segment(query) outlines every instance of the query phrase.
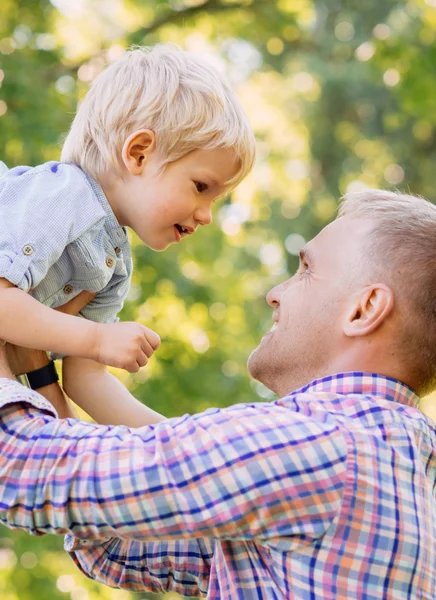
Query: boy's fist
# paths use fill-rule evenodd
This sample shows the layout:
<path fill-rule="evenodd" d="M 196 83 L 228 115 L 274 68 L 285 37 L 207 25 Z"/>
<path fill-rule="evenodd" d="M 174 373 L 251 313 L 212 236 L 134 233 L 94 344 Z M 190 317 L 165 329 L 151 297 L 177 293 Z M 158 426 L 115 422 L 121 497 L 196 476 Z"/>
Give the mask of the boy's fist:
<path fill-rule="evenodd" d="M 138 323 L 132 322 L 118 322 L 120 323 L 102 324 L 98 324 L 95 355 L 95 360 L 106 365 L 125 369 L 129 372 L 134 373 L 147 364 L 148 360 L 160 344 L 160 338 L 158 334 L 152 330 Z"/>

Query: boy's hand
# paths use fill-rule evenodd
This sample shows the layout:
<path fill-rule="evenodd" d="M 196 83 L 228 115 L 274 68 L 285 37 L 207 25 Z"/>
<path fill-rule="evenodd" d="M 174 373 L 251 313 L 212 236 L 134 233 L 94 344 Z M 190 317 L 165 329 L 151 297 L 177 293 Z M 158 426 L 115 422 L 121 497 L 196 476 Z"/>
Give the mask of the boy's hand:
<path fill-rule="evenodd" d="M 106 365 L 125 369 L 129 372 L 134 373 L 147 364 L 148 360 L 160 344 L 160 338 L 158 334 L 152 330 L 138 323 L 132 322 L 119 322 L 121 323 L 99 324 L 97 328 L 96 351 L 95 360 Z"/>

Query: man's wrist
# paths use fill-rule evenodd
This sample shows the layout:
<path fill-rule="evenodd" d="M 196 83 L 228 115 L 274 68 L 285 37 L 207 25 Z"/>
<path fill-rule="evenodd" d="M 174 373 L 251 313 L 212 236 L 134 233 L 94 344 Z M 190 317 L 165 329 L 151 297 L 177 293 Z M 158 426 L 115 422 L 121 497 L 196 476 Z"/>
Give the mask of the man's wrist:
<path fill-rule="evenodd" d="M 40 368 L 28 372 L 24 375 L 30 388 L 36 390 L 41 388 L 58 382 L 59 378 L 55 365 L 54 361 L 49 361 L 49 363 Z"/>

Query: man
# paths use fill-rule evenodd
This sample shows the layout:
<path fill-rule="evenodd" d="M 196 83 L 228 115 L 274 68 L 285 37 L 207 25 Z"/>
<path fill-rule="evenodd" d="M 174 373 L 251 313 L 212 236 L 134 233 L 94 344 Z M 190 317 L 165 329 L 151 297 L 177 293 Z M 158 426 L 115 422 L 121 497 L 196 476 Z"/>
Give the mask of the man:
<path fill-rule="evenodd" d="M 436 433 L 432 423 L 416 408 L 418 396 L 436 387 L 436 207 L 422 199 L 373 190 L 347 196 L 338 217 L 302 250 L 297 274 L 268 293 L 267 300 L 273 309 L 274 326 L 249 358 L 249 372 L 281 396 L 276 402 L 241 405 L 163 421 L 137 430 L 56 419 L 42 397 L 20 386 L 3 363 L 0 384 L 1 425 L 0 450 L 0 518 L 5 525 L 35 533 L 68 533 L 65 546 L 84 573 L 109 585 L 150 592 L 173 590 L 187 596 L 229 599 L 394 600 L 436 597 Z"/>

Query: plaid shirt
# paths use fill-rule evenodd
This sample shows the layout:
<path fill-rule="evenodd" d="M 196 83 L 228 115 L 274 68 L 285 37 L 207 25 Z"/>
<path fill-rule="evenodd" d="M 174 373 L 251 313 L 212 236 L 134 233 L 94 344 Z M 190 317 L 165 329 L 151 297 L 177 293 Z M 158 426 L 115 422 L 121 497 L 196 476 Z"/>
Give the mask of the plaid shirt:
<path fill-rule="evenodd" d="M 53 418 L 53 411 L 39 395 L 9 380 L 0 379 L 1 432 L 0 443 L 0 519 L 5 525 L 38 534 L 67 533 L 66 547 L 84 573 L 111 586 L 149 592 L 177 591 L 183 595 L 219 599 L 388 600 L 436 598 L 435 425 L 415 407 L 418 397 L 402 383 L 379 375 L 348 373 L 320 379 L 275 402 L 238 405 L 174 419 L 134 430 L 121 426 L 111 427 Z"/>

